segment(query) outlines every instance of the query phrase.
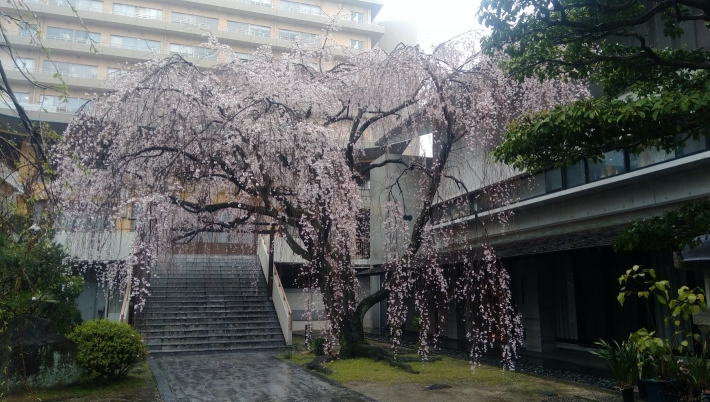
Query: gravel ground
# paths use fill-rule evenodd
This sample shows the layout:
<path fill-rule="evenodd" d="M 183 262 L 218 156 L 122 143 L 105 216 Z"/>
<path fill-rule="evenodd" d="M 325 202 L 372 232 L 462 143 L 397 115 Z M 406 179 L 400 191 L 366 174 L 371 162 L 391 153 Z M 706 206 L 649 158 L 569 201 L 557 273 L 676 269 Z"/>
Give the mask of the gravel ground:
<path fill-rule="evenodd" d="M 582 374 L 558 369 L 547 369 L 537 365 L 517 362 L 515 368 L 517 372 L 536 375 L 578 383 L 612 390 L 616 389 L 614 381 L 610 379 Z M 431 353 L 434 354 L 446 355 L 464 359 L 469 359 L 468 353 L 451 349 L 439 349 Z M 502 367 L 501 359 L 493 357 L 482 357 L 481 363 L 494 366 Z M 574 401 L 579 401 L 584 399 L 569 398 L 551 397 L 543 401 L 557 402 Z M 385 336 L 381 336 L 368 334 L 367 337 L 374 340 L 382 342 L 389 343 L 389 339 Z M 402 342 L 402 346 L 406 347 L 413 348 L 414 344 Z M 610 399 L 611 402 L 616 399 Z"/>

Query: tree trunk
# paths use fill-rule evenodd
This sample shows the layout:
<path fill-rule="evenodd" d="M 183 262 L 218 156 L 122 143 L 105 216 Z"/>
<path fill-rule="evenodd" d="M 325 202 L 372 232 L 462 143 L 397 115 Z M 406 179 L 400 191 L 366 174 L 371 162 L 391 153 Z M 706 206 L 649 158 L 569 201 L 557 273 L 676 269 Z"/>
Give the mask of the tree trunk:
<path fill-rule="evenodd" d="M 388 289 L 381 289 L 376 292 L 364 298 L 358 305 L 355 311 L 349 314 L 344 321 L 344 325 L 341 331 L 341 341 L 340 358 L 346 358 L 361 357 L 363 352 L 362 348 L 365 344 L 363 321 L 366 313 L 376 304 L 387 299 L 390 293 Z"/>

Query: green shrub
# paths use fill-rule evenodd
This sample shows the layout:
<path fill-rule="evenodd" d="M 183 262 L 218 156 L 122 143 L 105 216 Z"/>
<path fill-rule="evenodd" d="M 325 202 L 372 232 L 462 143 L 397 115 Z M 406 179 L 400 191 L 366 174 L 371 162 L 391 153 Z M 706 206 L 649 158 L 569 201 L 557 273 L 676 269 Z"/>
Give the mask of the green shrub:
<path fill-rule="evenodd" d="M 93 320 L 76 327 L 68 337 L 77 343 L 78 351 L 78 360 L 85 371 L 84 382 L 102 382 L 125 378 L 132 367 L 146 359 L 147 349 L 138 332 L 128 324 L 121 324 L 104 320 Z"/>
<path fill-rule="evenodd" d="M 75 300 L 83 290 L 84 282 L 82 277 L 70 276 L 71 270 L 65 254 L 60 246 L 51 242 L 51 238 L 43 231 L 34 231 L 30 229 L 32 221 L 23 216 L 4 216 L 0 216 L 0 323 L 4 323 L 19 315 L 29 315 L 52 320 L 63 335 L 69 333 L 74 326 L 82 322 L 80 313 L 76 306 Z"/>
<path fill-rule="evenodd" d="M 313 351 L 317 356 L 321 356 L 325 354 L 325 339 L 322 337 L 318 337 L 314 339 L 313 338 L 312 345 Z"/>

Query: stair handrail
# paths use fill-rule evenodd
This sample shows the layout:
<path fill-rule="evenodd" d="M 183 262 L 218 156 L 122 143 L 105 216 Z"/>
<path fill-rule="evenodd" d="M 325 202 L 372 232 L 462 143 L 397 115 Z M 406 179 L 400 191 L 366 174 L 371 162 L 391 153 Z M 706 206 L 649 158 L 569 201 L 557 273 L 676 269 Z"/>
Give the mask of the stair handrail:
<path fill-rule="evenodd" d="M 274 285 L 272 289 L 266 290 L 271 292 L 271 296 L 287 346 L 292 344 L 292 311 L 280 278 L 274 264 L 273 269 L 273 283 Z M 268 259 L 269 249 L 267 244 L 263 235 L 260 235 L 260 247 L 258 247 L 258 255 L 262 271 L 268 283 L 269 277 L 269 268 Z"/>

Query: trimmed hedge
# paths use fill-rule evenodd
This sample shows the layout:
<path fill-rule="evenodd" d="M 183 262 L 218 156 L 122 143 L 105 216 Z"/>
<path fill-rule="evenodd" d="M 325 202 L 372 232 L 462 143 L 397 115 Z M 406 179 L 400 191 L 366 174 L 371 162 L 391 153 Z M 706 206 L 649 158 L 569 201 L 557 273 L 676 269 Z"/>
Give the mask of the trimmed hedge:
<path fill-rule="evenodd" d="M 132 367 L 146 359 L 147 353 L 147 347 L 142 341 L 141 336 L 134 328 L 127 324 L 121 324 L 104 320 L 93 320 L 76 327 L 68 337 L 77 343 L 78 353 L 78 360 L 85 372 L 83 382 L 104 382 L 125 378 Z"/>

